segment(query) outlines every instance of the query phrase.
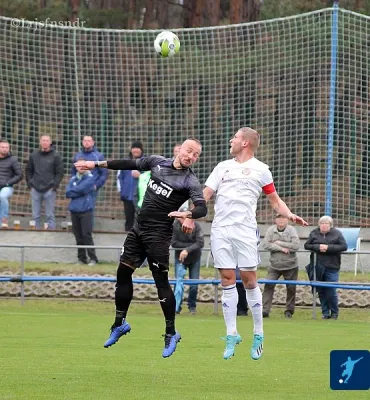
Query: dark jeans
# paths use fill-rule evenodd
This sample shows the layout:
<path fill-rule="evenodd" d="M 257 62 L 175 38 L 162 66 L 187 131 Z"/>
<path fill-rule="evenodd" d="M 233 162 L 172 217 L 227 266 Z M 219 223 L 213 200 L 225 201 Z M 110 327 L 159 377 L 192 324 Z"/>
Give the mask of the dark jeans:
<path fill-rule="evenodd" d="M 298 267 L 292 269 L 286 270 L 279 270 L 269 267 L 268 272 L 266 279 L 273 280 L 278 280 L 282 275 L 285 280 L 297 280 L 298 274 Z M 275 287 L 275 284 L 265 284 L 263 294 L 263 312 L 269 314 L 271 309 Z M 293 315 L 294 314 L 296 295 L 296 285 L 286 285 L 286 311 L 290 311 Z"/>
<path fill-rule="evenodd" d="M 243 283 L 237 283 L 236 286 L 238 294 L 237 312 L 240 313 L 247 313 L 248 311 L 248 305 L 246 297 L 246 290 L 244 287 Z"/>
<path fill-rule="evenodd" d="M 72 226 L 72 230 L 76 240 L 76 245 L 94 245 L 92 236 L 93 216 L 93 211 L 86 211 L 88 212 L 75 213 L 71 211 Z M 96 257 L 95 249 L 89 248 L 90 249 L 78 248 L 78 258 L 81 262 L 88 263 L 87 255 L 92 260 L 98 262 L 97 255 Z"/>
<path fill-rule="evenodd" d="M 189 310 L 193 310 L 196 309 L 196 305 L 198 289 L 198 285 L 190 285 L 189 288 L 188 302 L 188 306 Z M 200 273 L 200 259 L 195 262 L 187 265 L 185 265 L 185 266 L 189 272 L 189 279 L 199 279 Z M 176 257 L 175 262 L 175 276 L 177 279 L 177 272 L 179 264 L 181 264 L 179 260 Z M 181 309 L 181 305 L 180 303 L 180 307 Z"/>
<path fill-rule="evenodd" d="M 135 214 L 136 210 L 134 202 L 130 200 L 123 200 L 124 205 L 125 219 L 125 230 L 126 232 L 130 231 L 134 224 L 135 218 Z"/>
<path fill-rule="evenodd" d="M 240 314 L 247 314 L 248 312 L 248 305 L 246 297 L 246 291 L 244 287 L 243 283 L 236 283 L 236 286 L 238 294 L 237 313 Z M 236 268 L 236 280 L 241 280 L 241 277 L 239 268 Z"/>
<path fill-rule="evenodd" d="M 321 305 L 322 311 L 323 316 L 329 317 L 330 316 L 338 316 L 339 312 L 338 303 L 338 298 L 336 288 L 324 288 L 318 287 L 317 290 L 319 297 Z M 327 269 L 325 267 L 323 276 L 321 281 L 326 282 L 338 282 L 339 278 L 339 270 Z"/>

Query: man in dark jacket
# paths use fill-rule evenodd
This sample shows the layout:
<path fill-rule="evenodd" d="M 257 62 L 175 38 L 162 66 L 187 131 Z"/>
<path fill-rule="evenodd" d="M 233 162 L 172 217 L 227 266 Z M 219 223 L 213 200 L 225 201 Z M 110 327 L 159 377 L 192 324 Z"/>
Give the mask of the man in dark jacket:
<path fill-rule="evenodd" d="M 341 232 L 337 229 L 333 227 L 333 219 L 329 216 L 324 216 L 319 219 L 319 227 L 310 232 L 309 237 L 304 246 L 306 250 L 309 250 L 315 253 L 317 261 L 316 262 L 323 270 L 322 282 L 338 282 L 339 278 L 339 272 L 341 264 L 341 252 L 347 251 L 347 244 Z M 323 319 L 337 319 L 339 313 L 337 292 L 335 288 L 329 287 L 324 288 L 318 288 L 318 292 L 322 309 Z"/>
<path fill-rule="evenodd" d="M 117 187 L 120 194 L 121 199 L 124 204 L 125 222 L 125 231 L 130 231 L 134 224 L 135 218 L 136 209 L 138 202 L 138 179 L 141 173 L 136 170 L 123 170 L 117 172 Z M 131 150 L 129 155 L 129 159 L 139 159 L 143 157 L 143 146 L 141 141 L 137 140 L 132 143 Z"/>
<path fill-rule="evenodd" d="M 0 219 L 2 228 L 8 228 L 9 208 L 9 199 L 12 195 L 14 190 L 13 185 L 17 183 L 22 179 L 23 175 L 22 171 L 21 166 L 17 158 L 10 153 L 10 147 L 8 142 L 4 139 L 0 139 Z"/>
<path fill-rule="evenodd" d="M 52 144 L 51 137 L 47 135 L 43 135 L 40 139 L 40 149 L 32 153 L 28 162 L 26 169 L 26 179 L 28 187 L 31 189 L 32 207 L 32 215 L 37 229 L 41 228 L 40 222 L 42 201 L 44 201 L 45 211 L 48 229 L 55 229 L 56 225 L 54 211 L 55 206 L 56 192 L 64 175 L 63 162 L 59 154 L 54 151 Z"/>
<path fill-rule="evenodd" d="M 94 244 L 92 235 L 93 223 L 94 193 L 95 180 L 92 173 L 77 167 L 77 173 L 70 180 L 67 186 L 66 193 L 66 197 L 71 199 L 69 206 L 69 211 L 71 212 L 72 226 L 73 233 L 75 237 L 77 245 L 86 245 L 93 246 Z M 95 249 L 91 248 L 78 248 L 78 264 L 87 264 L 88 260 L 86 254 L 86 250 L 90 260 L 88 265 L 93 266 L 98 262 Z"/>
<path fill-rule="evenodd" d="M 92 136 L 84 135 L 82 142 L 82 150 L 75 155 L 73 159 L 73 164 L 71 172 L 71 176 L 77 175 L 77 170 L 74 164 L 77 160 L 82 159 L 89 161 L 104 161 L 105 159 L 104 155 L 97 150 Z M 108 177 L 108 169 L 95 169 L 91 171 L 95 181 L 93 197 L 94 203 L 96 202 L 96 198 L 99 190 L 105 183 Z"/>
<path fill-rule="evenodd" d="M 175 273 L 176 279 L 183 278 L 187 269 L 189 272 L 189 279 L 199 279 L 200 273 L 201 250 L 204 246 L 204 238 L 202 230 L 198 222 L 195 222 L 195 227 L 191 234 L 184 233 L 180 222 L 176 220 L 173 226 L 173 235 L 171 245 L 174 248 L 183 249 L 181 250 L 175 250 Z M 198 285 L 190 285 L 188 300 L 188 308 L 190 313 L 195 314 L 196 312 L 196 303 L 197 299 Z M 176 298 L 176 311 L 179 315 L 181 311 L 182 295 L 180 299 Z M 186 209 L 179 209 L 182 211 L 186 211 Z M 175 288 L 175 298 L 176 294 L 177 290 Z"/>

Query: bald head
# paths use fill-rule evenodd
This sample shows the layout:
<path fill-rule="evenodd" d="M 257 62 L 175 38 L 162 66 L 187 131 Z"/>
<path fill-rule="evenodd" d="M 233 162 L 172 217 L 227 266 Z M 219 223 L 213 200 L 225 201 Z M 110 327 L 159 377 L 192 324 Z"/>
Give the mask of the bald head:
<path fill-rule="evenodd" d="M 194 138 L 188 138 L 183 142 L 175 159 L 175 163 L 174 164 L 176 168 L 187 168 L 194 164 L 198 159 L 202 150 L 201 144 L 199 140 Z"/>

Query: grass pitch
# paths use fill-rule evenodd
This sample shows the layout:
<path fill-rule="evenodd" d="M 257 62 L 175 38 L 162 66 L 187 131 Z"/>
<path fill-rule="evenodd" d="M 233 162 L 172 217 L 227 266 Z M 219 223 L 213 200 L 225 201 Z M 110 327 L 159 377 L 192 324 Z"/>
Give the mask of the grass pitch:
<path fill-rule="evenodd" d="M 331 349 L 369 349 L 370 337 L 370 314 L 368 310 L 342 309 L 339 321 L 311 320 L 311 310 L 298 310 L 292 320 L 284 320 L 282 309 L 274 308 L 271 319 L 265 320 L 265 352 L 260 361 L 252 361 L 249 354 L 251 342 L 252 322 L 251 317 L 238 317 L 238 329 L 244 341 L 237 347 L 235 357 L 227 361 L 222 359 L 224 344 L 220 339 L 225 333 L 222 315 L 212 315 L 213 305 L 199 305 L 198 314 L 194 316 L 184 313 L 177 318 L 177 329 L 181 332 L 183 339 L 172 357 L 164 360 L 161 356 L 163 341 L 163 320 L 159 305 L 147 304 L 133 304 L 128 318 L 133 331 L 108 350 L 103 348 L 113 318 L 114 306 L 112 302 L 84 301 L 64 301 L 52 299 L 36 300 L 27 300 L 23 308 L 17 300 L 0 299 L 0 351 L 1 373 L 0 399 L 107 400 L 113 399 L 184 400 L 294 399 L 369 399 L 369 392 L 332 392 L 329 385 L 329 354 Z"/>

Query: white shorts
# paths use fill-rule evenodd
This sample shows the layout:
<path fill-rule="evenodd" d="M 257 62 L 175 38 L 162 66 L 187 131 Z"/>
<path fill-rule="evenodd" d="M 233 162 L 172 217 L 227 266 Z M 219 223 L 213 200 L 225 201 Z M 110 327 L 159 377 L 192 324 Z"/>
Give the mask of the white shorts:
<path fill-rule="evenodd" d="M 246 268 L 252 271 L 256 270 L 257 266 L 260 262 L 260 258 L 258 250 L 259 237 L 259 233 L 258 229 L 253 229 L 239 224 L 235 224 L 231 226 L 216 227 L 211 229 L 211 250 L 214 261 L 214 267 L 220 269 L 235 269 L 237 265 L 240 268 Z"/>

